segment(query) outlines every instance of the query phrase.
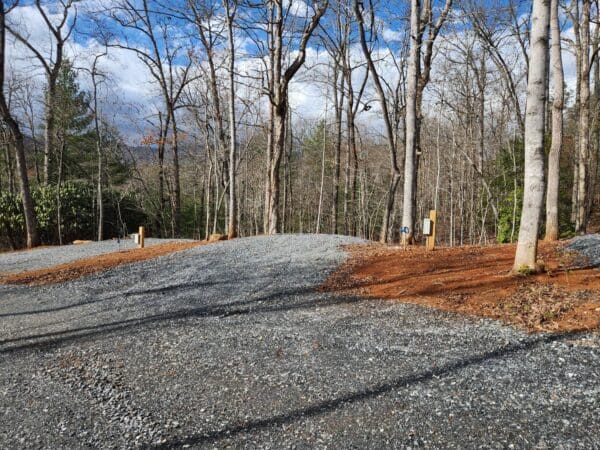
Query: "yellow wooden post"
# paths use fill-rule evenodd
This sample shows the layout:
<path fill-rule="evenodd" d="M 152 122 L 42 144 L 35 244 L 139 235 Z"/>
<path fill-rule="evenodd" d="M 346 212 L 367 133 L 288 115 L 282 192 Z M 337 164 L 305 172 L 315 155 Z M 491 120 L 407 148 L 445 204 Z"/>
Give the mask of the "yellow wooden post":
<path fill-rule="evenodd" d="M 138 248 L 144 248 L 144 228 L 145 227 L 141 226 L 139 228 L 139 237 Z"/>
<path fill-rule="evenodd" d="M 436 230 L 437 214 L 436 210 L 430 210 L 431 229 L 431 233 L 427 238 L 427 250 L 431 251 L 435 249 Z"/>

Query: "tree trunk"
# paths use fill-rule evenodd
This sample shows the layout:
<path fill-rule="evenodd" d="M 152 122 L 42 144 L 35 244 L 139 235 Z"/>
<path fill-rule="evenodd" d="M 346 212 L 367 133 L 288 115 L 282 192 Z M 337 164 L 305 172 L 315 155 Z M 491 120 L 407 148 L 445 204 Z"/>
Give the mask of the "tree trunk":
<path fill-rule="evenodd" d="M 169 113 L 171 117 L 172 127 L 172 141 L 173 163 L 173 193 L 174 197 L 173 202 L 173 221 L 174 225 L 173 230 L 173 237 L 180 237 L 181 233 L 181 197 L 180 174 L 179 157 L 178 148 L 179 150 L 178 141 L 179 137 L 175 113 L 173 105 L 170 105 L 169 109 Z"/>
<path fill-rule="evenodd" d="M 229 207 L 228 230 L 228 239 L 232 239 L 238 236 L 238 214 L 236 189 L 237 151 L 237 132 L 235 104 L 235 51 L 233 29 L 233 21 L 235 14 L 235 5 L 233 11 L 230 8 L 229 0 L 225 0 L 228 39 L 229 63 L 228 79 L 229 83 L 229 147 Z"/>
<path fill-rule="evenodd" d="M 339 64 L 336 63 L 334 75 L 334 95 L 335 113 L 336 127 L 335 144 L 334 163 L 332 197 L 332 225 L 331 229 L 333 234 L 338 234 L 339 196 L 340 172 L 341 143 L 342 141 L 342 113 L 344 94 L 344 78 L 342 75 L 340 82 L 340 88 L 338 93 L 338 83 L 337 85 Z"/>
<path fill-rule="evenodd" d="M 552 42 L 550 55 L 553 84 L 552 125 L 552 139 L 550 152 L 548 158 L 548 182 L 546 198 L 546 218 L 545 241 L 558 241 L 559 233 L 558 206 L 559 199 L 560 155 L 562 147 L 563 132 L 564 78 L 561 49 L 561 37 L 559 19 L 559 0 L 551 0 L 551 38 Z"/>
<path fill-rule="evenodd" d="M 407 242 L 412 243 L 414 239 L 415 213 L 415 196 L 417 159 L 418 129 L 417 106 L 417 92 L 420 73 L 420 8 L 420 0 L 411 0 L 410 33 L 410 48 L 407 77 L 405 132 L 405 165 L 402 228 L 408 228 L 408 233 L 404 236 Z"/>
<path fill-rule="evenodd" d="M 29 184 L 27 171 L 25 154 L 24 139 L 17 123 L 12 118 L 4 115 L 4 121 L 10 129 L 15 141 L 15 150 L 17 170 L 19 175 L 20 187 L 25 220 L 27 239 L 27 248 L 32 248 L 41 244 L 38 232 L 38 226 Z"/>
<path fill-rule="evenodd" d="M 533 0 L 531 40 L 531 66 L 528 77 L 527 94 L 527 103 L 525 123 L 525 162 L 524 195 L 519 235 L 513 270 L 516 272 L 524 270 L 538 270 L 536 262 L 539 225 L 542 211 L 545 187 L 544 178 L 544 144 L 546 92 L 548 56 L 548 40 L 550 16 L 550 0 Z"/>
<path fill-rule="evenodd" d="M 323 205 L 324 179 L 325 181 L 325 165 L 326 147 L 327 143 L 326 139 L 327 135 L 327 102 L 325 108 L 325 119 L 323 125 L 322 155 L 321 162 L 320 187 L 316 228 L 316 233 L 319 234 L 321 230 L 321 224 Z"/>
<path fill-rule="evenodd" d="M 273 108 L 275 114 L 273 118 L 273 153 L 269 165 L 268 176 L 269 174 L 268 192 L 267 217 L 268 221 L 267 234 L 277 234 L 279 230 L 279 202 L 280 182 L 279 171 L 281 160 L 281 155 L 283 154 L 285 143 L 285 129 L 287 110 L 286 104 L 285 103 Z"/>
<path fill-rule="evenodd" d="M 590 0 L 582 0 L 581 39 L 580 78 L 581 76 L 580 87 L 579 130 L 578 186 L 577 203 L 577 213 L 575 227 L 575 231 L 582 234 L 586 232 L 587 212 L 587 186 L 588 180 L 587 167 L 589 156 L 590 132 L 589 126 L 590 118 L 590 67 L 589 54 L 590 32 L 590 14 L 591 4 Z"/>
<path fill-rule="evenodd" d="M 48 83 L 46 96 L 44 132 L 44 184 L 49 185 L 52 180 L 52 176 L 53 166 L 52 162 L 54 147 L 55 121 L 54 113 L 55 93 L 55 81 L 52 80 L 52 77 L 48 77 Z"/>

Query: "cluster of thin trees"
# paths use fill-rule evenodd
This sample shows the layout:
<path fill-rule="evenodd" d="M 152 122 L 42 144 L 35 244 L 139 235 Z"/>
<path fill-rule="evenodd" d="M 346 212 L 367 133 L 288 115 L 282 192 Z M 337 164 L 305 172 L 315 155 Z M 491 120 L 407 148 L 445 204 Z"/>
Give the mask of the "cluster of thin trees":
<path fill-rule="evenodd" d="M 105 238 L 105 191 L 110 188 L 133 196 L 155 235 L 205 237 L 215 232 L 233 236 L 283 232 L 325 232 L 351 234 L 387 242 L 398 240 L 400 228 L 409 229 L 408 242 L 419 239 L 420 219 L 431 209 L 438 209 L 439 241 L 451 245 L 519 240 L 518 264 L 531 267 L 541 229 L 550 241 L 567 232 L 584 233 L 597 198 L 599 135 L 597 99 L 600 86 L 598 0 L 506 0 L 494 3 L 470 0 L 417 0 L 390 2 L 347 0 L 267 0 L 259 2 L 228 0 L 120 0 L 88 2 L 84 0 L 37 0 L 31 4 L 3 1 L 0 20 L 0 108 L 7 137 L 0 189 L 8 189 L 7 179 L 18 179 L 28 246 L 39 245 L 35 209 L 30 192 L 32 166 L 39 172 L 34 183 L 59 186 L 67 177 L 85 179 L 94 187 L 95 239 Z M 90 119 L 85 151 L 95 156 L 95 170 L 67 170 L 60 108 L 61 74 L 68 67 L 84 88 Z M 119 88 L 111 78 L 110 61 L 124 53 L 141 64 L 151 85 L 141 113 L 117 114 L 117 110 L 137 111 L 141 105 L 117 104 Z M 126 129 L 128 145 L 118 146 L 131 172 L 127 181 L 112 178 L 107 135 Z M 18 9 L 25 8 L 41 17 L 49 38 L 43 43 L 36 41 Z M 21 71 L 8 58 L 7 49 L 37 70 Z M 88 55 L 74 55 L 69 44 L 86 41 Z M 32 90 L 14 88 L 29 79 L 34 80 Z M 297 101 L 312 94 L 313 107 Z"/>

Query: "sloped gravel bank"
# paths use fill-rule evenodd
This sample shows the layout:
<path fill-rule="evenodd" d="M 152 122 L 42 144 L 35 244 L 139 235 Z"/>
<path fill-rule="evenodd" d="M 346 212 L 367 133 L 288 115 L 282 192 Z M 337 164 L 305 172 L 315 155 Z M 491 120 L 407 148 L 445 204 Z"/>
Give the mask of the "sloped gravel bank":
<path fill-rule="evenodd" d="M 597 335 L 528 335 L 497 323 L 389 301 L 365 300 L 319 292 L 316 288 L 346 259 L 338 245 L 358 242 L 353 239 L 320 235 L 280 236 L 233 240 L 197 248 L 58 285 L 33 287 L 0 285 L 0 448 L 220 448 L 225 447 L 294 448 L 469 447 L 571 447 L 594 448 L 600 447 L 600 341 Z"/>
<path fill-rule="evenodd" d="M 586 266 L 596 268 L 600 267 L 600 234 L 590 234 L 592 235 L 587 235 L 575 237 L 567 247 L 567 249 L 575 251 L 587 259 L 584 262 Z"/>
<path fill-rule="evenodd" d="M 28 250 L 13 252 L 0 253 L 0 274 L 14 273 L 19 272 L 40 269 L 74 261 L 79 259 L 136 248 L 136 244 L 130 239 L 124 239 L 122 240 L 109 240 L 76 245 L 69 245 L 45 247 Z M 150 246 L 168 242 L 185 241 L 185 240 L 147 238 L 145 241 L 145 246 Z"/>

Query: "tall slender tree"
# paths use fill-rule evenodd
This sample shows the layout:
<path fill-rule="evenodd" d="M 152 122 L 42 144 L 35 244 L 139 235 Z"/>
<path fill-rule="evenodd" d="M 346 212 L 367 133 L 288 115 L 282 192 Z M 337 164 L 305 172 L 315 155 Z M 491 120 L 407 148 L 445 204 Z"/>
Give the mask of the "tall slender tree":
<path fill-rule="evenodd" d="M 546 218 L 545 241 L 554 241 L 558 239 L 559 233 L 559 219 L 558 214 L 559 200 L 560 156 L 563 143 L 563 119 L 564 97 L 564 76 L 561 46 L 561 36 L 559 20 L 559 0 L 551 0 L 551 47 L 550 62 L 553 81 L 552 126 L 551 148 L 548 158 L 548 181 L 546 199 Z"/>
<path fill-rule="evenodd" d="M 582 0 L 580 31 L 580 43 L 581 47 L 579 61 L 579 87 L 580 93 L 578 130 L 579 130 L 578 142 L 579 146 L 578 152 L 577 201 L 577 206 L 575 226 L 575 231 L 579 233 L 585 233 L 587 222 L 587 208 L 589 176 L 588 175 L 590 135 L 590 58 L 590 26 L 591 0 Z"/>

